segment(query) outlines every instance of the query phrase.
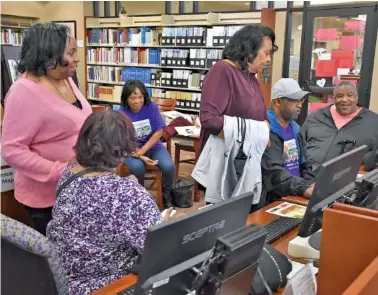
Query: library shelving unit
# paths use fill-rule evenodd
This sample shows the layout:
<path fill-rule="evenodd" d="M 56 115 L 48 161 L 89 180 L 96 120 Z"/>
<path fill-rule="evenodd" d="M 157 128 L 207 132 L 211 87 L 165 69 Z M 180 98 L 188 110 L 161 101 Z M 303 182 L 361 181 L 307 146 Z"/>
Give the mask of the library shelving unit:
<path fill-rule="evenodd" d="M 119 103 L 123 84 L 130 79 L 137 79 L 145 83 L 151 97 L 176 99 L 176 109 L 189 112 L 198 112 L 201 98 L 201 91 L 202 83 L 206 73 L 216 61 L 221 58 L 223 49 L 234 33 L 244 25 L 254 23 L 265 23 L 274 29 L 275 19 L 275 11 L 271 9 L 264 9 L 260 12 L 236 13 L 215 13 L 188 15 L 169 15 L 136 17 L 128 16 L 121 16 L 117 18 L 99 18 L 87 17 L 85 23 L 86 40 L 85 44 L 86 60 L 86 96 L 91 103 L 110 104 L 117 110 Z M 271 68 L 258 77 L 267 105 L 270 98 L 270 86 Z"/>
<path fill-rule="evenodd" d="M 38 20 L 37 18 L 23 17 L 5 15 L 1 14 L 1 45 L 21 46 L 23 39 L 24 31 L 31 26 Z"/>

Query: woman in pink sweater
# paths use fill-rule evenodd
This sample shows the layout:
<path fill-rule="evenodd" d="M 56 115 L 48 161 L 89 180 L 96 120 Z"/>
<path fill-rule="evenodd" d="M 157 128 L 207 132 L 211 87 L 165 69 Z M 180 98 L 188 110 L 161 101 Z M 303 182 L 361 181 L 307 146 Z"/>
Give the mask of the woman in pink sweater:
<path fill-rule="evenodd" d="M 6 97 L 2 134 L 2 155 L 15 170 L 15 198 L 27 208 L 34 228 L 45 235 L 47 223 L 51 220 L 51 211 L 56 200 L 55 196 L 57 183 L 63 171 L 74 155 L 73 147 L 76 141 L 81 127 L 91 112 L 91 108 L 71 78 L 75 73 L 79 61 L 77 50 L 76 40 L 71 36 L 68 27 L 52 23 L 34 25 L 27 30 L 22 47 L 17 69 L 20 76 L 10 89 Z"/>

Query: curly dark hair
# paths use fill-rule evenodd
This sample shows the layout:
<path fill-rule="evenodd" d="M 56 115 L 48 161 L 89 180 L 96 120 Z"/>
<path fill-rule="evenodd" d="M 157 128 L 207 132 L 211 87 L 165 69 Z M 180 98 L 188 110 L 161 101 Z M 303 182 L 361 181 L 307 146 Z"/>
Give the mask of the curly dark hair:
<path fill-rule="evenodd" d="M 142 105 L 147 105 L 151 103 L 151 99 L 145 86 L 144 83 L 138 80 L 128 80 L 124 85 L 122 90 L 121 99 L 121 106 L 126 109 L 130 109 L 130 108 L 127 102 L 128 99 L 131 94 L 134 93 L 137 88 L 139 89 L 144 97 L 144 104 Z"/>
<path fill-rule="evenodd" d="M 262 24 L 250 24 L 252 25 L 247 25 L 235 33 L 232 37 L 229 42 L 225 47 L 222 54 L 222 59 L 228 59 L 234 62 L 238 62 L 242 69 L 244 70 L 248 68 L 247 62 L 252 63 L 259 51 L 263 45 L 263 41 L 264 37 L 268 37 L 271 39 L 273 46 L 272 53 L 278 50 L 278 46 L 275 43 L 275 34 L 273 30 L 267 26 Z"/>
<path fill-rule="evenodd" d="M 20 74 L 26 72 L 32 73 L 37 76 L 43 76 L 47 74 L 47 69 L 50 68 L 55 69 L 58 65 L 66 67 L 69 63 L 63 60 L 64 53 L 68 37 L 70 36 L 70 32 L 67 26 L 61 25 L 51 22 L 42 24 L 40 23 L 34 25 L 27 29 L 23 42 L 20 55 L 16 70 Z"/>
<path fill-rule="evenodd" d="M 125 156 L 136 150 L 138 143 L 135 130 L 131 121 L 128 117 L 117 111 L 107 110 L 108 111 L 93 112 L 86 120 L 81 128 L 77 142 L 74 148 L 77 160 L 81 166 L 88 168 L 93 167 L 113 168 L 117 167 Z"/>

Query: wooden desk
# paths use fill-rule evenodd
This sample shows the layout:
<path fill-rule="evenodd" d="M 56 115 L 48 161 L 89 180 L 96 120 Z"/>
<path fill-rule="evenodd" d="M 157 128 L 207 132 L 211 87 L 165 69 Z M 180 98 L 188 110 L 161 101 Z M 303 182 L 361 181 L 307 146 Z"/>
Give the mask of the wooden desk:
<path fill-rule="evenodd" d="M 128 275 L 98 290 L 94 291 L 91 295 L 112 295 L 125 289 L 131 285 L 136 283 L 138 277 L 134 275 Z M 265 212 L 266 210 L 278 205 L 283 202 L 277 201 L 249 215 L 247 221 L 247 225 L 253 223 L 261 225 L 264 225 L 276 219 L 278 216 L 271 214 Z M 296 237 L 298 232 L 298 227 L 296 229 L 290 232 L 290 233 L 271 244 L 272 246 L 283 254 L 288 256 L 288 245 L 291 240 Z M 284 288 L 282 288 L 273 294 L 277 295 L 283 294 Z"/>

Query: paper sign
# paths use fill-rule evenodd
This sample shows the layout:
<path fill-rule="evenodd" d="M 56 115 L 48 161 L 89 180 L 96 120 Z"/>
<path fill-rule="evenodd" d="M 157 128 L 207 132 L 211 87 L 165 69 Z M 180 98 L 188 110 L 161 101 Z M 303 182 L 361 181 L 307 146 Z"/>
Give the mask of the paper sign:
<path fill-rule="evenodd" d="M 14 189 L 14 169 L 12 168 L 1 169 L 1 192 L 4 192 L 9 191 Z"/>
<path fill-rule="evenodd" d="M 316 295 L 317 291 L 317 284 L 315 276 L 315 271 L 312 263 L 309 263 L 296 272 L 291 279 L 289 279 L 284 292 L 283 295 Z"/>
<path fill-rule="evenodd" d="M 336 67 L 339 68 L 346 68 L 350 69 L 354 67 L 354 51 L 352 50 L 332 50 L 331 55 L 331 59 L 336 61 Z"/>
<path fill-rule="evenodd" d="M 336 62 L 333 60 L 318 60 L 316 61 L 315 72 L 315 76 L 318 77 L 333 77 L 337 75 L 337 71 Z"/>
<path fill-rule="evenodd" d="M 337 38 L 338 33 L 338 29 L 336 28 L 332 29 L 317 29 L 316 33 L 315 34 L 315 40 L 318 41 L 329 41 L 336 40 Z"/>
<path fill-rule="evenodd" d="M 352 50 L 359 49 L 361 46 L 361 40 L 360 36 L 356 35 L 358 36 L 342 36 L 340 40 L 339 49 L 344 50 Z"/>
<path fill-rule="evenodd" d="M 338 68 L 337 71 L 337 76 L 345 75 L 349 75 L 350 69 L 348 68 Z"/>
<path fill-rule="evenodd" d="M 334 84 L 337 85 L 341 83 L 339 82 L 346 81 L 350 82 L 357 86 L 358 81 L 356 80 L 347 80 L 339 79 L 335 79 Z"/>
<path fill-rule="evenodd" d="M 345 21 L 344 24 L 344 31 L 364 31 L 365 29 L 365 21 Z"/>
<path fill-rule="evenodd" d="M 82 48 L 84 47 L 84 41 L 82 40 L 77 40 L 77 47 Z"/>
<path fill-rule="evenodd" d="M 324 53 L 319 55 L 319 60 L 331 60 L 331 54 L 329 53 Z"/>

